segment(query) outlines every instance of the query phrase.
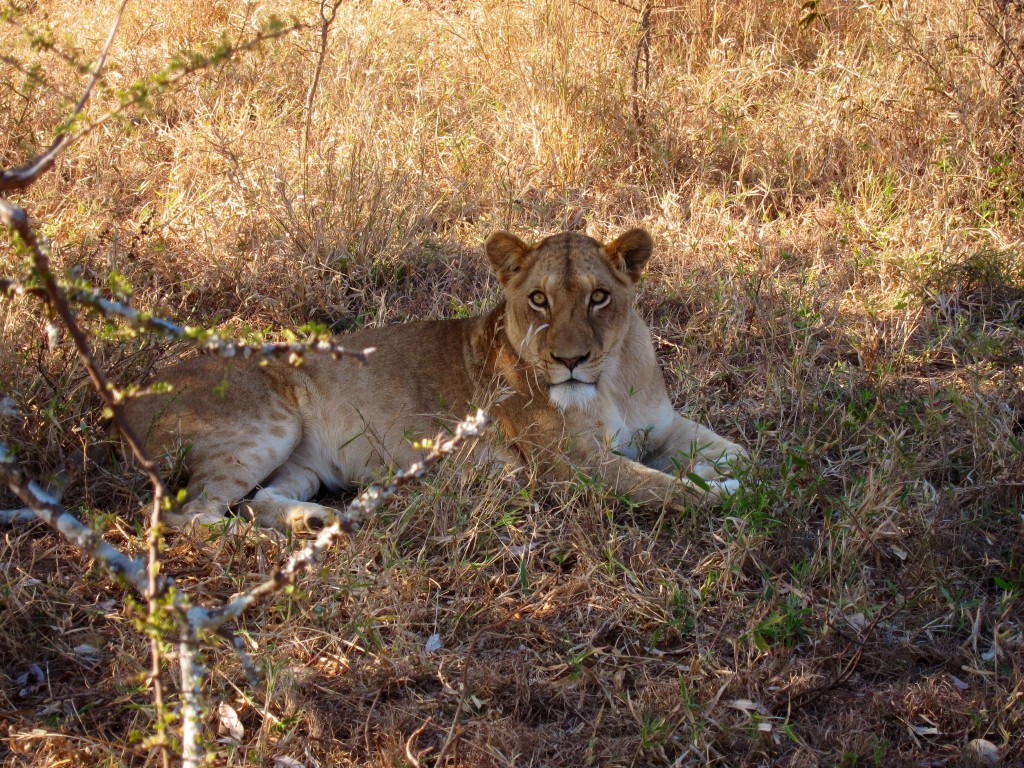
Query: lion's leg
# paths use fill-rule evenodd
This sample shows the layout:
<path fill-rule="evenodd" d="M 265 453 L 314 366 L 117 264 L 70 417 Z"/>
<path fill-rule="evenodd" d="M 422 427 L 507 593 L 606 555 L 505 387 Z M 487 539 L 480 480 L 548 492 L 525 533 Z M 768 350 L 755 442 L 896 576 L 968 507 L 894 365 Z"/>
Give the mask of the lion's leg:
<path fill-rule="evenodd" d="M 736 492 L 737 481 L 723 478 L 708 480 L 706 489 L 686 476 L 677 477 L 616 454 L 609 454 L 593 462 L 593 468 L 617 495 L 627 496 L 638 503 L 648 505 L 674 505 L 681 501 L 715 501 Z"/>
<path fill-rule="evenodd" d="M 539 467 L 550 480 L 571 481 L 578 471 L 597 478 L 616 495 L 627 497 L 638 504 L 682 508 L 685 503 L 716 501 L 733 493 L 737 485 L 736 480 L 726 479 L 704 483 L 695 482 L 684 475 L 676 476 L 601 447 L 597 441 L 589 441 L 585 438 L 569 446 L 567 453 L 539 450 L 525 453 L 533 460 L 539 461 Z"/>
<path fill-rule="evenodd" d="M 186 489 L 186 502 L 180 510 L 167 516 L 166 522 L 175 527 L 222 523 L 230 505 L 240 500 L 286 460 L 298 439 L 297 433 L 294 440 L 260 444 L 255 441 L 242 441 L 223 446 L 203 446 L 208 449 L 189 457 L 189 479 Z"/>
<path fill-rule="evenodd" d="M 300 534 L 310 534 L 320 530 L 332 521 L 337 514 L 336 510 L 308 501 L 319 490 L 321 482 L 316 472 L 292 459 L 277 469 L 265 484 L 247 504 L 258 524 L 263 527 L 271 527 L 283 531 L 291 530 Z"/>
<path fill-rule="evenodd" d="M 287 462 L 301 440 L 302 426 L 298 416 L 291 418 L 266 418 L 224 428 L 201 437 L 188 444 L 185 460 L 189 478 L 186 490 L 186 501 L 180 510 L 167 516 L 165 522 L 175 527 L 222 523 L 230 506 L 246 496 L 254 488 Z"/>
<path fill-rule="evenodd" d="M 675 475 L 681 468 L 694 473 L 709 482 L 729 473 L 731 467 L 740 465 L 748 459 L 748 452 L 741 446 L 718 435 L 711 430 L 676 413 L 666 426 L 655 429 L 650 438 L 648 458 L 645 463 L 652 468 Z"/>

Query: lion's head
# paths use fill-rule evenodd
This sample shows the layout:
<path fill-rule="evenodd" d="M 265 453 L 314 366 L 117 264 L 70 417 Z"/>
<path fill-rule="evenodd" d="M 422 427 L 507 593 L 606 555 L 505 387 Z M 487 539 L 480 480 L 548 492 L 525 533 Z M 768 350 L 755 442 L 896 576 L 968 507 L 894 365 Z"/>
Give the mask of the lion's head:
<path fill-rule="evenodd" d="M 505 232 L 492 233 L 485 244 L 488 258 L 505 291 L 505 327 L 508 338 L 522 360 L 530 366 L 538 383 L 548 388 L 550 401 L 561 409 L 590 406 L 596 397 L 598 384 L 607 361 L 619 351 L 629 325 L 636 285 L 652 252 L 653 240 L 644 229 L 631 229 L 606 246 L 585 235 L 567 232 L 551 236 L 532 246 Z"/>

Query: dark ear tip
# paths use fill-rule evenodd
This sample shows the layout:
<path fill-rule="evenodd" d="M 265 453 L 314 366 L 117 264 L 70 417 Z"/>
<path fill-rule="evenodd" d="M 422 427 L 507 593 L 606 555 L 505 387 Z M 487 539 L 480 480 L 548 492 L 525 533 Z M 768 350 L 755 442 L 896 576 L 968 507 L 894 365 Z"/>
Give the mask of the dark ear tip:
<path fill-rule="evenodd" d="M 517 271 L 529 248 L 523 241 L 508 232 L 495 231 L 485 241 L 485 252 L 494 270 L 502 282 Z"/>
<path fill-rule="evenodd" d="M 653 238 L 647 230 L 642 228 L 633 228 L 623 233 L 613 241 L 606 246 L 612 251 L 621 253 L 626 252 L 638 252 L 650 254 L 654 246 Z"/>
<path fill-rule="evenodd" d="M 625 232 L 606 247 L 606 252 L 617 267 L 626 271 L 635 282 L 639 279 L 644 267 L 652 254 L 654 245 L 653 238 L 647 230 L 642 228 L 634 228 Z"/>
<path fill-rule="evenodd" d="M 526 248 L 525 244 L 516 236 L 508 232 L 499 230 L 491 233 L 485 240 L 485 248 L 489 251 L 497 247 L 511 248 L 517 250 Z"/>
<path fill-rule="evenodd" d="M 648 248 L 653 248 L 654 243 L 653 238 L 649 232 L 643 228 L 633 228 L 624 233 L 619 239 L 628 241 L 635 246 L 640 246 Z"/>

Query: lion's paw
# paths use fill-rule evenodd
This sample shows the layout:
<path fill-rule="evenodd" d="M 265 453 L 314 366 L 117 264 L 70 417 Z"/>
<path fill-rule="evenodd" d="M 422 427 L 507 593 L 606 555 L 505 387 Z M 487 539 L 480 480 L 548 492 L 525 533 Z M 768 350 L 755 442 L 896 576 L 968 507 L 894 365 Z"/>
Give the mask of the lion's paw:
<path fill-rule="evenodd" d="M 719 495 L 722 497 L 726 497 L 731 496 L 737 492 L 740 486 L 739 480 L 732 478 L 727 478 L 719 481 L 717 480 L 712 483 L 712 486 L 719 488 Z"/>

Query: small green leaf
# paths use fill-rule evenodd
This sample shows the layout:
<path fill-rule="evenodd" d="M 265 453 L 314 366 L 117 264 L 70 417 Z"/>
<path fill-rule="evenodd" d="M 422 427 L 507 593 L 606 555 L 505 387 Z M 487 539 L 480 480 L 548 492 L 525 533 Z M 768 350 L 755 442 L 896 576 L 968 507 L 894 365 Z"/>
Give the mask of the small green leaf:
<path fill-rule="evenodd" d="M 702 490 L 706 492 L 710 491 L 710 486 L 706 480 L 693 472 L 687 472 L 685 477 Z"/>

